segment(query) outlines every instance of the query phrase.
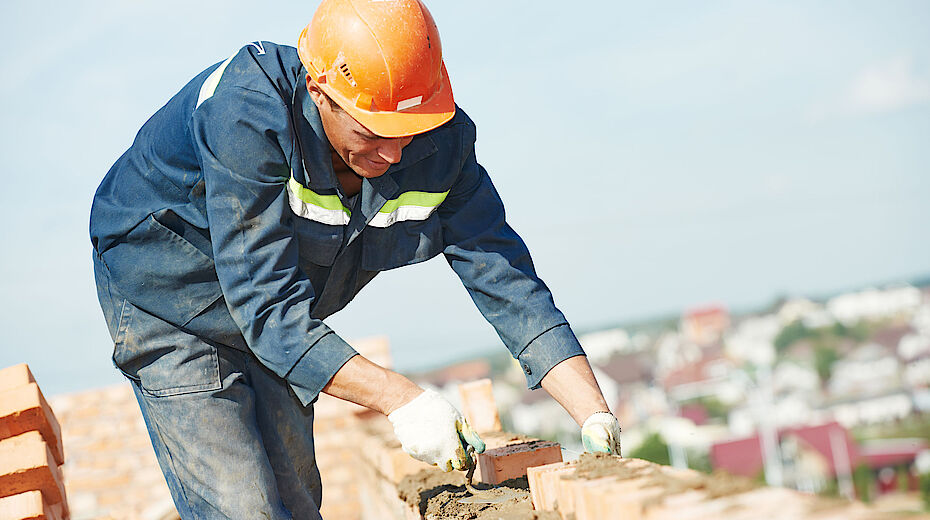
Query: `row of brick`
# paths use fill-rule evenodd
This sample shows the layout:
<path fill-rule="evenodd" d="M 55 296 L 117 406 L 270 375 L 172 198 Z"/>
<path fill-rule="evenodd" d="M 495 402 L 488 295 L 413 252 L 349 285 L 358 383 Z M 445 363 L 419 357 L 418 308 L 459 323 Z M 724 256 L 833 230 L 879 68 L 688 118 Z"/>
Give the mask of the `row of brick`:
<path fill-rule="evenodd" d="M 69 513 L 60 465 L 64 463 L 64 453 L 59 424 L 27 365 L 21 364 L 0 370 L 0 520 L 67 520 Z"/>
<path fill-rule="evenodd" d="M 622 518 L 626 520 L 682 520 L 726 517 L 730 520 L 754 520 L 760 518 L 776 520 L 858 520 L 888 518 L 860 504 L 814 496 L 787 489 L 759 487 L 749 480 L 724 474 L 707 475 L 688 469 L 677 469 L 637 459 L 623 459 L 613 456 L 587 454 L 578 461 L 556 463 L 528 469 L 528 477 L 534 509 L 541 511 L 557 511 L 564 520 L 602 520 L 606 518 Z"/>

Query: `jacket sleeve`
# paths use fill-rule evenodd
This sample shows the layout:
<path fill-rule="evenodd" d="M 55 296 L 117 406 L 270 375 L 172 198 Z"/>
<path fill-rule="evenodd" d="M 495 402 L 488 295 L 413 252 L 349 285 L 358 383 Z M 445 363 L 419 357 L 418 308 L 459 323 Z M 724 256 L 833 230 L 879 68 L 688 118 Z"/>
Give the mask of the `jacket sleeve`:
<path fill-rule="evenodd" d="M 287 107 L 278 99 L 259 92 L 232 86 L 209 99 L 196 109 L 191 123 L 195 140 L 198 144 L 205 183 L 206 206 L 217 276 L 229 310 L 251 350 L 261 362 L 287 382 L 305 405 L 313 402 L 328 381 L 357 352 L 320 320 L 311 318 L 310 308 L 316 296 L 310 281 L 298 266 L 299 255 L 293 215 L 287 204 L 285 186 L 290 174 L 286 150 L 290 148 L 290 122 Z"/>
<path fill-rule="evenodd" d="M 443 226 L 444 254 L 449 264 L 459 277 L 483 316 L 488 320 L 524 371 L 529 389 L 538 388 L 541 381 L 551 368 L 565 359 L 585 353 L 562 313 L 556 308 L 550 291 L 536 273 L 528 250 L 521 238 L 506 222 L 503 204 L 486 171 L 475 159 L 475 126 L 467 120 L 463 137 L 464 160 L 459 177 L 439 210 Z"/>

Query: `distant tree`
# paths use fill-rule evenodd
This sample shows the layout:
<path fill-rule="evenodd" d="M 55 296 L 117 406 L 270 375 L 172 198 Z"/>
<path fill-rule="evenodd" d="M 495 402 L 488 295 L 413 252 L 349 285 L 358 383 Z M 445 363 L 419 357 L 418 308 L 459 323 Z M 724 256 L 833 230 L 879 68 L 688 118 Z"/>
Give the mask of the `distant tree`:
<path fill-rule="evenodd" d="M 778 353 L 782 353 L 793 344 L 812 335 L 812 331 L 805 326 L 800 320 L 796 320 L 783 327 L 774 340 L 774 345 Z"/>
<path fill-rule="evenodd" d="M 871 501 L 873 492 L 874 482 L 874 476 L 870 468 L 866 464 L 861 464 L 853 470 L 853 483 L 856 495 L 860 500 L 867 503 Z"/>
<path fill-rule="evenodd" d="M 689 468 L 706 473 L 712 473 L 713 469 L 708 452 L 695 450 L 687 450 L 688 466 Z"/>
<path fill-rule="evenodd" d="M 930 473 L 925 473 L 920 475 L 919 480 L 920 494 L 924 505 L 924 509 L 930 511 Z"/>
<path fill-rule="evenodd" d="M 668 445 L 658 433 L 652 433 L 645 439 L 641 445 L 629 455 L 633 458 L 638 458 L 659 464 L 666 465 L 670 465 L 670 458 L 668 449 Z"/>
<path fill-rule="evenodd" d="M 858 342 L 862 342 L 868 339 L 871 331 L 869 325 L 864 321 L 860 320 L 851 326 L 847 326 L 840 322 L 836 322 L 833 326 L 831 331 L 834 336 L 842 338 L 848 338 Z"/>
<path fill-rule="evenodd" d="M 840 358 L 835 348 L 821 343 L 819 343 L 815 346 L 814 353 L 814 366 L 822 383 L 826 384 L 831 377 L 833 364 Z"/>

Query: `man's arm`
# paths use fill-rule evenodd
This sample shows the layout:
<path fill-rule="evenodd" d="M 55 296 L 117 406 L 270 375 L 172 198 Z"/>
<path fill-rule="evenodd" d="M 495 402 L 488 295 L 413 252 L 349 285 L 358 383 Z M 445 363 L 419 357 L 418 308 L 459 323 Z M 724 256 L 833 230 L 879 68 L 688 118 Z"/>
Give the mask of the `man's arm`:
<path fill-rule="evenodd" d="M 402 375 L 377 365 L 361 355 L 356 355 L 343 365 L 323 388 L 324 393 L 368 408 L 386 415 L 390 414 L 423 393 L 423 389 Z"/>
<path fill-rule="evenodd" d="M 580 427 L 593 413 L 610 411 L 588 362 L 586 356 L 576 356 L 565 360 L 554 366 L 542 380 L 541 385 L 572 417 Z"/>
<path fill-rule="evenodd" d="M 478 454 L 484 451 L 485 444 L 458 410 L 436 392 L 423 389 L 402 375 L 377 365 L 360 355 L 356 355 L 344 364 L 323 388 L 323 392 L 338 398 L 350 401 L 387 415 L 405 452 L 421 461 L 436 465 L 445 471 L 467 468 L 467 449 L 470 444 Z"/>

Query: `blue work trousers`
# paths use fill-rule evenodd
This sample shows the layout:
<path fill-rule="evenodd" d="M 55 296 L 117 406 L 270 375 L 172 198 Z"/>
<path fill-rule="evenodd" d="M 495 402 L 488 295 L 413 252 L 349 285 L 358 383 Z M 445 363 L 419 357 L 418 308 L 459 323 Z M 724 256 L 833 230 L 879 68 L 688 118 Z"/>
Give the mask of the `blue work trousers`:
<path fill-rule="evenodd" d="M 313 406 L 303 407 L 284 381 L 262 365 L 252 353 L 221 345 L 189 333 L 132 305 L 111 288 L 105 268 L 97 257 L 95 262 L 98 296 L 114 342 L 114 363 L 132 383 L 159 463 L 182 520 L 231 519 L 320 519 L 319 507 L 322 496 L 320 476 L 315 460 L 312 432 Z"/>

